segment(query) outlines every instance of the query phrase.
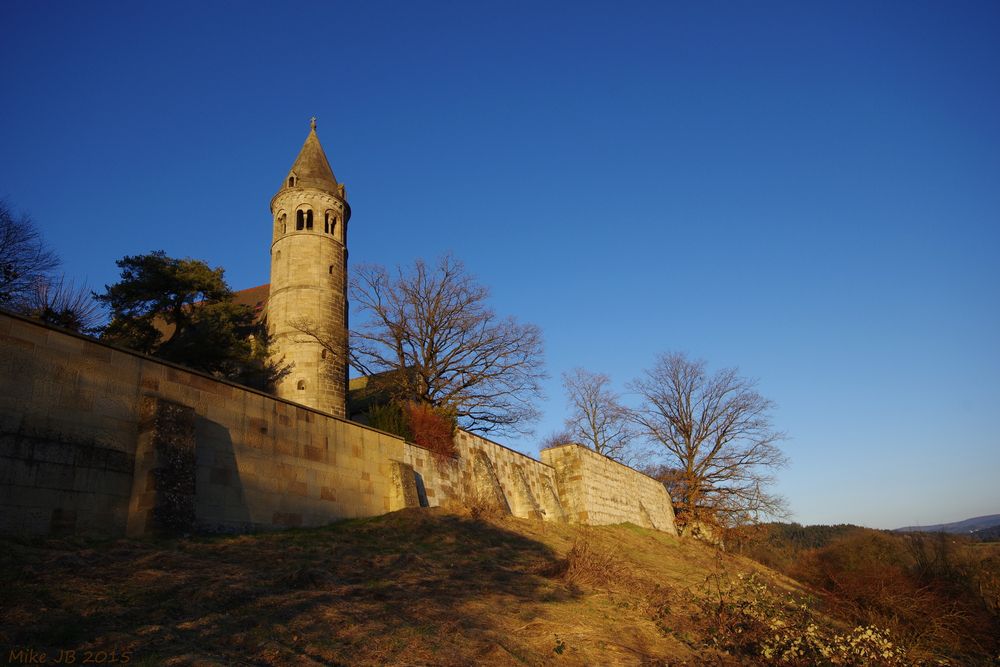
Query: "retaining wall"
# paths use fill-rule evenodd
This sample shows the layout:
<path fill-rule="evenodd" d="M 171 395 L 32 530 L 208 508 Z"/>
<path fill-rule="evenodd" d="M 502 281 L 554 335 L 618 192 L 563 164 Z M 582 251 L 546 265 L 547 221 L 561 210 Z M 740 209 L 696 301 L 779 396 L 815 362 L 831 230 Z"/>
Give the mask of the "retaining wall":
<path fill-rule="evenodd" d="M 542 461 L 554 468 L 561 503 L 571 522 L 599 525 L 629 522 L 646 527 L 676 534 L 672 504 L 663 484 L 624 465 L 577 444 L 569 444 L 541 450 Z"/>
<path fill-rule="evenodd" d="M 80 534 L 109 536 L 195 530 L 239 531 L 325 524 L 343 518 L 375 515 L 410 506 L 464 505 L 486 501 L 517 516 L 599 523 L 629 521 L 673 532 L 673 527 L 647 477 L 597 455 L 542 452 L 543 462 L 461 430 L 456 437 L 460 457 L 440 462 L 427 451 L 390 434 L 126 350 L 0 312 L 0 534 Z M 618 496 L 626 487 L 639 499 L 631 504 Z"/>

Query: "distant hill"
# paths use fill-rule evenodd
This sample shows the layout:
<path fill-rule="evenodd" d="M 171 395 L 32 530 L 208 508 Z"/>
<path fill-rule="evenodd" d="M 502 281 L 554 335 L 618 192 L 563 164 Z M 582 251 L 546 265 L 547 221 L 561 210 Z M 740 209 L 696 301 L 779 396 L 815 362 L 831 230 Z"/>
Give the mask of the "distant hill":
<path fill-rule="evenodd" d="M 971 518 L 960 521 L 944 524 L 940 524 L 924 526 L 911 526 L 895 529 L 895 532 L 942 532 L 958 534 L 967 534 L 976 531 L 1000 526 L 1000 514 L 995 514 Z"/>

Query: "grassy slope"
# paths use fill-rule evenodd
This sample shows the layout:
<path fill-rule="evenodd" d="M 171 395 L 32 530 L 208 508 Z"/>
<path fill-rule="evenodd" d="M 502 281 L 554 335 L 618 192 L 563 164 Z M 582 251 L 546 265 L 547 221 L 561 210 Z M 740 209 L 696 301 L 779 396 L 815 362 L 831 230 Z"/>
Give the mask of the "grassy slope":
<path fill-rule="evenodd" d="M 22 646 L 38 649 L 131 650 L 130 664 L 265 664 L 269 665 L 458 664 L 669 664 L 737 663 L 712 649 L 703 627 L 691 621 L 698 609 L 691 596 L 706 594 L 706 582 L 764 568 L 748 560 L 723 554 L 701 544 L 628 525 L 586 528 L 514 519 L 484 521 L 434 510 L 408 510 L 376 518 L 347 521 L 325 528 L 248 536 L 150 541 L 0 543 L 3 602 L 0 612 L 0 647 Z M 790 588 L 790 581 L 766 570 L 769 583 Z"/>

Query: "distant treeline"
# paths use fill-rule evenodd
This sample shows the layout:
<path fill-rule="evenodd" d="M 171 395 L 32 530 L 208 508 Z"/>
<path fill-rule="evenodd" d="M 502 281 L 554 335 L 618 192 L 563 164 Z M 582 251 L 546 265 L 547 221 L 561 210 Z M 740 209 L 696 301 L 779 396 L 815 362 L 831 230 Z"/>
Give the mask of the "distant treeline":
<path fill-rule="evenodd" d="M 773 522 L 751 527 L 729 537 L 726 541 L 734 551 L 750 557 L 774 569 L 785 572 L 803 551 L 825 547 L 834 540 L 858 531 L 867 530 L 862 527 L 850 524 L 804 526 L 798 523 Z"/>
<path fill-rule="evenodd" d="M 1000 541 L 1000 525 L 996 525 L 967 532 L 959 532 L 952 530 L 906 530 L 900 529 L 894 532 L 909 534 L 935 534 L 942 533 L 970 538 L 975 541 L 982 542 L 996 542 Z"/>
<path fill-rule="evenodd" d="M 1000 541 L 1000 525 L 987 528 L 976 530 L 969 535 L 974 539 L 981 542 L 996 542 Z"/>

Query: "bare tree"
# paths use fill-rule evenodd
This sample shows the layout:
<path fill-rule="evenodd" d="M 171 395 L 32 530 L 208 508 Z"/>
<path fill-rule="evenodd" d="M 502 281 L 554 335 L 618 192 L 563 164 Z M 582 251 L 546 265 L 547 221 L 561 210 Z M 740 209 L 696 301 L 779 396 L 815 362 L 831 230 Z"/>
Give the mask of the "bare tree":
<path fill-rule="evenodd" d="M 365 321 L 351 332 L 350 359 L 352 366 L 367 376 L 387 371 L 403 371 L 392 375 L 397 398 L 452 409 L 462 427 L 482 433 L 528 433 L 527 425 L 540 415 L 534 404 L 541 396 L 540 380 L 544 378 L 542 333 L 536 325 L 519 323 L 511 317 L 501 319 L 487 304 L 489 290 L 472 279 L 460 261 L 446 254 L 433 267 L 418 259 L 411 268 L 398 267 L 394 274 L 378 265 L 360 266 L 353 274 L 350 288 L 351 300 Z"/>
<path fill-rule="evenodd" d="M 96 333 L 103 318 L 99 305 L 93 299 L 90 291 L 84 286 L 76 287 L 72 281 L 67 281 L 63 277 L 44 279 L 37 283 L 23 302 L 23 313 L 47 323 L 82 333 Z"/>
<path fill-rule="evenodd" d="M 539 449 L 544 449 L 574 443 L 576 438 L 567 431 L 563 430 L 564 431 L 556 431 L 551 433 L 542 440 Z"/>
<path fill-rule="evenodd" d="M 785 512 L 784 499 L 767 490 L 774 481 L 773 472 L 787 464 L 787 460 L 776 444 L 785 436 L 773 429 L 770 412 L 775 405 L 755 391 L 755 382 L 739 376 L 736 369 L 723 369 L 709 376 L 704 361 L 692 361 L 682 354 L 672 353 L 659 356 L 653 368 L 642 378 L 631 383 L 630 388 L 644 398 L 644 404 L 636 413 L 636 421 L 645 436 L 662 447 L 667 463 L 658 470 L 675 503 L 679 523 L 700 522 L 730 526 L 759 520 L 763 516 L 782 516 Z"/>
<path fill-rule="evenodd" d="M 39 284 L 47 282 L 51 273 L 59 264 L 59 258 L 47 247 L 29 215 L 23 213 L 15 214 L 5 200 L 0 200 L 0 307 L 22 309 L 24 301 L 28 299 Z"/>
<path fill-rule="evenodd" d="M 606 374 L 590 372 L 579 367 L 561 375 L 571 415 L 565 420 L 565 428 L 575 442 L 583 444 L 598 453 L 624 463 L 631 458 L 629 448 L 634 435 L 630 411 L 621 404 L 620 397 L 610 387 L 611 380 Z"/>

